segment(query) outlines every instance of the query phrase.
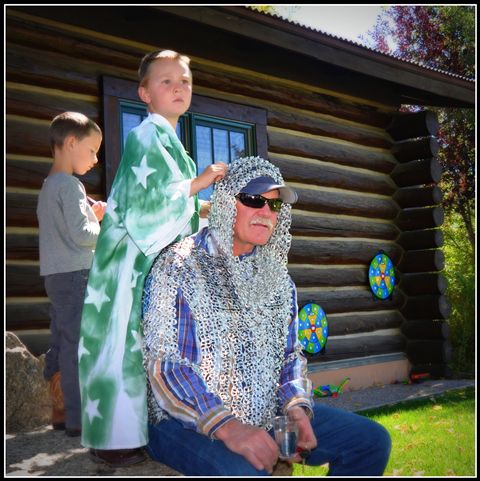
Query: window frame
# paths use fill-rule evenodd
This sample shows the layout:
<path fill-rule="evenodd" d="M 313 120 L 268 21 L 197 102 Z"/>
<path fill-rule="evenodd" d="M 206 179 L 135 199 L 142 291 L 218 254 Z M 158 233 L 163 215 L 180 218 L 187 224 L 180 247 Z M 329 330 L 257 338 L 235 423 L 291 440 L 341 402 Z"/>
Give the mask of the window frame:
<path fill-rule="evenodd" d="M 122 101 L 142 102 L 138 96 L 138 84 L 134 81 L 107 76 L 102 76 L 103 92 L 104 147 L 105 156 L 104 163 L 106 195 L 108 195 L 121 159 L 121 107 Z M 267 126 L 267 111 L 260 108 L 201 95 L 193 94 L 191 104 L 188 112 L 223 119 L 227 121 L 255 124 L 254 135 L 252 139 L 254 148 L 256 147 L 256 155 L 267 159 L 268 153 Z M 186 146 L 187 151 L 193 146 Z"/>

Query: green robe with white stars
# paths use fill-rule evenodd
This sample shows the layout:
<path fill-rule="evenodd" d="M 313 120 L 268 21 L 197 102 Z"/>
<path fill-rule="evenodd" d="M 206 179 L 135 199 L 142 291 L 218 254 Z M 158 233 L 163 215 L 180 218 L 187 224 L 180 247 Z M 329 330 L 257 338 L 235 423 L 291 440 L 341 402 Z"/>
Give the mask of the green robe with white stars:
<path fill-rule="evenodd" d="M 144 280 L 160 250 L 169 244 L 197 231 L 199 206 L 197 196 L 190 197 L 190 184 L 196 173 L 195 164 L 185 151 L 174 130 L 165 118 L 157 114 L 150 114 L 140 125 L 129 133 L 124 153 L 107 202 L 108 206 L 102 224 L 89 277 L 82 317 L 78 355 L 82 409 L 82 445 L 98 449 L 123 449 L 140 447 L 148 443 L 147 426 L 146 380 L 142 362 L 141 304 Z"/>

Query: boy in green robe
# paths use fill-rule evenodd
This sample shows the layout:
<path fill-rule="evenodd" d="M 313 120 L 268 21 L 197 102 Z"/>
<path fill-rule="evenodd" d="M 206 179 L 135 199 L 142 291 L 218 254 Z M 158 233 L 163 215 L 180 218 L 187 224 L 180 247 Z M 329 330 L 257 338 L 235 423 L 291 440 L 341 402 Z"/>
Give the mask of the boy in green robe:
<path fill-rule="evenodd" d="M 148 443 L 147 432 L 146 380 L 142 362 L 141 303 L 144 280 L 155 258 L 165 246 L 197 231 L 199 219 L 199 202 L 196 194 L 224 176 L 227 167 L 224 163 L 213 164 L 197 177 L 194 163 L 177 137 L 175 129 L 179 117 L 189 108 L 192 94 L 192 78 L 188 58 L 167 50 L 148 54 L 142 60 L 139 70 L 139 96 L 148 106 L 149 116 L 136 128 L 129 133 L 124 152 L 107 204 L 89 278 L 83 311 L 78 355 L 82 409 L 82 444 L 89 448 L 94 459 L 119 466 L 137 463 L 145 459 L 140 447 Z"/>

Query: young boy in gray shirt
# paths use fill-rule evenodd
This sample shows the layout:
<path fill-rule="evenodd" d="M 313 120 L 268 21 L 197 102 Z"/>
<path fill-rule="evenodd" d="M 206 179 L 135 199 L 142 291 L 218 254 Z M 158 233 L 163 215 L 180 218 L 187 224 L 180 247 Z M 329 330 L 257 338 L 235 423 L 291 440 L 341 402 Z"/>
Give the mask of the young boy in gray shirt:
<path fill-rule="evenodd" d="M 53 119 L 50 126 L 50 141 L 53 157 L 53 164 L 42 186 L 38 199 L 37 214 L 39 226 L 40 275 L 44 276 L 45 288 L 51 304 L 51 333 L 50 348 L 46 354 L 44 376 L 50 383 L 50 391 L 53 403 L 52 422 L 55 429 L 65 429 L 68 436 L 79 436 L 81 432 L 80 397 L 78 374 L 78 354 L 80 323 L 88 276 L 100 227 L 99 223 L 104 215 L 106 203 L 100 201 L 90 204 L 84 186 L 73 174 L 83 175 L 98 163 L 97 154 L 102 141 L 102 133 L 98 125 L 79 112 L 64 112 Z"/>

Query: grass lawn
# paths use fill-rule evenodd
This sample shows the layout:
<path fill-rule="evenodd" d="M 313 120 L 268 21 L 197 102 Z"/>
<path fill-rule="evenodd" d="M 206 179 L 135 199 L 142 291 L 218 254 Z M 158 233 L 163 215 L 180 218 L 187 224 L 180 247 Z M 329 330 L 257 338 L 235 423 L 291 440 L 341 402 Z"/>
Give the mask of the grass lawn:
<path fill-rule="evenodd" d="M 388 431 L 392 439 L 392 451 L 384 476 L 475 476 L 476 471 L 475 458 L 475 388 L 466 388 L 431 397 L 423 400 L 405 402 L 397 405 L 358 413 L 372 419 L 383 425 Z M 327 467 L 305 467 L 304 474 L 301 466 L 294 465 L 293 476 L 326 476 Z"/>

